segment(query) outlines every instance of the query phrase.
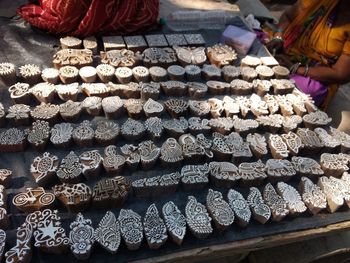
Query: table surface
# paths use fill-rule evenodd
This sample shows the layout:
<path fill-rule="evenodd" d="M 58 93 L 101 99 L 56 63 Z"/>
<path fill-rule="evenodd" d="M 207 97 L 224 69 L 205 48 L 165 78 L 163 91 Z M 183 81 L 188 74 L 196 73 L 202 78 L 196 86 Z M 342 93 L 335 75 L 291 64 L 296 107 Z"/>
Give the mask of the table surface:
<path fill-rule="evenodd" d="M 229 251 L 242 251 L 277 245 L 286 242 L 292 242 L 299 239 L 308 238 L 350 228 L 350 222 L 346 222 L 350 216 L 350 210 L 343 208 L 332 215 L 326 212 L 313 216 L 307 214 L 294 218 L 289 217 L 281 222 L 270 222 L 262 225 L 253 220 L 245 230 L 236 226 L 231 227 L 224 233 L 215 232 L 210 237 L 204 240 L 198 240 L 188 233 L 181 247 L 169 241 L 159 250 L 148 249 L 145 240 L 139 250 L 131 252 L 122 244 L 117 254 L 112 256 L 96 245 L 91 257 L 91 262 L 106 262 L 143 260 L 150 261 L 162 261 L 175 260 L 181 258 L 197 258 L 214 253 L 225 253 Z M 0 19 L 0 61 L 9 61 L 19 65 L 30 63 L 39 64 L 42 68 L 51 66 L 51 57 L 58 48 L 58 39 L 31 28 L 20 20 Z M 12 247 L 15 242 L 15 229 L 25 220 L 25 215 L 10 204 L 13 196 L 27 187 L 36 186 L 29 172 L 29 168 L 32 161 L 39 154 L 29 147 L 24 153 L 0 153 L 0 168 L 8 168 L 14 171 L 11 187 L 8 191 L 8 212 L 11 216 L 11 226 L 7 232 L 8 238 L 8 246 Z M 160 210 L 164 203 L 170 200 L 174 201 L 183 212 L 189 195 L 193 195 L 203 204 L 209 187 L 204 189 L 199 191 L 187 192 L 181 189 L 175 193 L 156 199 L 139 199 L 131 196 L 122 208 L 131 208 L 143 216 L 150 203 L 154 202 Z M 35 248 L 33 256 L 34 262 L 59 262 L 68 258 L 73 261 L 73 255 L 53 255 L 41 253 Z M 140 178 L 163 174 L 173 171 L 161 168 L 154 171 L 138 171 L 131 174 L 123 174 L 134 180 Z M 87 218 L 91 218 L 95 228 L 106 211 L 91 207 L 83 214 Z M 75 215 L 64 212 L 65 210 L 62 206 L 58 206 L 63 225 L 68 232 L 70 222 L 75 219 Z M 216 31 L 201 31 L 209 45 L 217 41 L 221 33 Z M 7 107 L 11 104 L 7 89 L 0 89 L 0 100 Z M 64 157 L 69 152 L 55 149 L 50 145 L 46 151 L 56 154 L 60 158 Z M 260 44 L 254 43 L 251 53 L 256 54 L 264 52 Z M 72 150 L 79 154 L 91 148 L 82 149 L 74 146 Z M 228 190 L 209 186 L 214 189 L 219 190 L 226 196 Z M 117 217 L 120 209 L 111 209 Z M 238 189 L 246 196 L 247 188 Z M 88 181 L 89 186 L 93 185 L 96 181 Z M 120 141 L 117 146 L 122 145 L 126 142 Z M 92 148 L 101 150 L 101 146 Z"/>

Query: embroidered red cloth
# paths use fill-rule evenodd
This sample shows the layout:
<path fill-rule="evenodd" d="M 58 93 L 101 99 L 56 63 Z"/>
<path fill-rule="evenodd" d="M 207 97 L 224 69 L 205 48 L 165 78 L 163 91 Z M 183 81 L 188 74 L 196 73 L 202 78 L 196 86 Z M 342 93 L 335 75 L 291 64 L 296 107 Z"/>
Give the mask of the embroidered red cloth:
<path fill-rule="evenodd" d="M 83 37 L 94 35 L 128 34 L 133 32 L 142 30 L 156 23 L 159 9 L 159 0 L 62 0 L 39 0 L 37 4 L 30 3 L 18 8 L 17 13 L 27 21 L 34 26 L 54 34 L 63 35 L 69 35 Z"/>

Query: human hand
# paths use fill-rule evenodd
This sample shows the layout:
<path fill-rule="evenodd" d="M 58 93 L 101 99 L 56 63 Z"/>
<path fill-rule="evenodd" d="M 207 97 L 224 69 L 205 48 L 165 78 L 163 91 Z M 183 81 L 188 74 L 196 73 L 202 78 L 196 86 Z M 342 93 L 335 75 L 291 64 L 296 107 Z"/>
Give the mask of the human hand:
<path fill-rule="evenodd" d="M 282 53 L 283 49 L 283 41 L 280 39 L 275 38 L 273 39 L 269 42 L 266 45 L 267 49 L 274 55 L 278 53 Z"/>

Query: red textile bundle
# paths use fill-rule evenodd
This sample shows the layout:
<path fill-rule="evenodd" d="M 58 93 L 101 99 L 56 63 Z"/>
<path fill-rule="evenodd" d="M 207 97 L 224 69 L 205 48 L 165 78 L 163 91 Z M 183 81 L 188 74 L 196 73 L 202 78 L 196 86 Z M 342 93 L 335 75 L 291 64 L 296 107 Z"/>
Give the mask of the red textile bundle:
<path fill-rule="evenodd" d="M 159 8 L 159 0 L 62 0 L 39 0 L 39 4 L 27 4 L 21 7 L 17 10 L 18 14 L 34 26 L 52 33 L 60 35 L 68 35 L 83 37 L 97 34 L 102 35 L 119 34 L 126 34 L 141 30 L 154 24 L 157 20 Z"/>

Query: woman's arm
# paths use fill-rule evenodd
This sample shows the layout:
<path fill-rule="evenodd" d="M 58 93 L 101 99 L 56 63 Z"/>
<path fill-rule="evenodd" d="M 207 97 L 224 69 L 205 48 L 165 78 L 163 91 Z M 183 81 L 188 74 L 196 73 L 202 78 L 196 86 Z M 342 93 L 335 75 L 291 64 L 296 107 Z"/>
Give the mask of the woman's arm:
<path fill-rule="evenodd" d="M 327 84 L 344 84 L 350 81 L 350 55 L 343 54 L 339 58 L 335 64 L 331 67 L 323 66 L 310 67 L 307 74 L 311 78 Z M 299 67 L 296 74 L 304 75 L 306 71 L 306 67 Z"/>

